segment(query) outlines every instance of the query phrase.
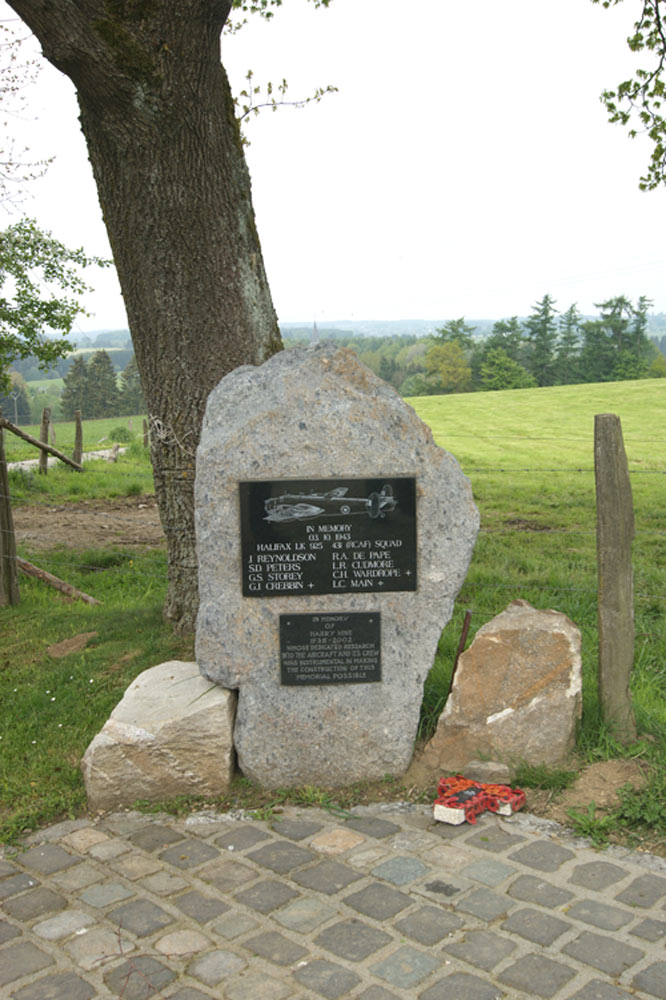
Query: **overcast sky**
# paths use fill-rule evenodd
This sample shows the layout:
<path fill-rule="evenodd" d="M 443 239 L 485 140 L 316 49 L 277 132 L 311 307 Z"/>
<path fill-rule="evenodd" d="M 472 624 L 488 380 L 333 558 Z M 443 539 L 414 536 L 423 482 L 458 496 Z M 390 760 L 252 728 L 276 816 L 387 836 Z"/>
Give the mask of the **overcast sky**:
<path fill-rule="evenodd" d="M 317 105 L 265 113 L 247 125 L 255 211 L 274 302 L 281 322 L 325 320 L 489 318 L 527 314 L 535 301 L 550 292 L 562 311 L 575 302 L 585 314 L 610 295 L 649 296 L 656 311 L 666 311 L 666 190 L 640 193 L 637 183 L 647 164 L 649 144 L 640 138 L 631 142 L 622 128 L 609 125 L 598 95 L 630 74 L 635 61 L 625 44 L 641 0 L 628 0 L 609 11 L 583 0 L 333 0 L 328 10 L 317 10 L 305 0 L 288 0 L 268 25 L 255 17 L 240 33 L 222 39 L 223 60 L 237 91 L 251 66 L 256 82 L 289 80 L 288 98 L 302 97 L 329 83 L 340 89 Z M 106 256 L 109 251 L 70 82 L 47 64 L 29 95 L 29 118 L 14 124 L 35 155 L 57 157 L 45 178 L 34 183 L 21 209 L 66 243 Z M 93 316 L 79 320 L 79 330 L 124 327 L 126 318 L 115 277 L 91 275 L 99 291 L 86 300 Z"/>

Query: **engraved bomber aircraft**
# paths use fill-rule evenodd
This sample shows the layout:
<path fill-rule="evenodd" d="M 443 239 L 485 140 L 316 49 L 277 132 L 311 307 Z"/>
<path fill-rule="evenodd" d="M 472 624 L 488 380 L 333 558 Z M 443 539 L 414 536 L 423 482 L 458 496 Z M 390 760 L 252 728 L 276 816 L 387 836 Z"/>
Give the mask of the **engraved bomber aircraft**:
<path fill-rule="evenodd" d="M 266 521 L 284 521 L 305 520 L 327 515 L 346 516 L 365 513 L 372 518 L 384 517 L 396 508 L 397 502 L 393 495 L 391 486 L 385 485 L 380 492 L 372 492 L 366 498 L 347 497 L 348 487 L 337 487 L 328 492 L 296 493 L 285 493 L 278 497 L 269 498 L 265 501 Z"/>

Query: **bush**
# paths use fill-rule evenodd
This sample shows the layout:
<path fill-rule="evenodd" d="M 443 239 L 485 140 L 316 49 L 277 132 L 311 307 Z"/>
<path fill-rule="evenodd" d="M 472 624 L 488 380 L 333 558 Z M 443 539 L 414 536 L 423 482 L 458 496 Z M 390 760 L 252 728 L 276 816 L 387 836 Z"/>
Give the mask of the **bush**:
<path fill-rule="evenodd" d="M 123 443 L 131 443 L 133 439 L 133 435 L 125 426 L 120 426 L 113 429 L 109 432 L 109 436 L 114 442 Z"/>

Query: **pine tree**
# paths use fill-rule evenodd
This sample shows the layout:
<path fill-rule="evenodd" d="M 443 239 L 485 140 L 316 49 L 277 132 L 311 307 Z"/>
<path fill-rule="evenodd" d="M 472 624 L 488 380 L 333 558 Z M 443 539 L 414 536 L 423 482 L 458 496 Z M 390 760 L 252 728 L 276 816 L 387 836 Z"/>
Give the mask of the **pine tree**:
<path fill-rule="evenodd" d="M 556 372 L 556 384 L 572 384 L 579 378 L 579 369 L 578 362 L 581 346 L 581 316 L 575 303 L 560 317 L 559 326 L 559 337 L 557 345 Z"/>
<path fill-rule="evenodd" d="M 120 401 L 120 412 L 124 415 L 132 415 L 145 413 L 146 408 L 140 378 L 135 357 L 133 356 L 121 374 Z"/>
<path fill-rule="evenodd" d="M 557 340 L 557 326 L 555 302 L 547 293 L 541 301 L 534 305 L 532 314 L 525 323 L 528 341 L 530 346 L 529 369 L 534 376 L 538 386 L 545 386 L 552 385 L 555 380 L 555 347 Z"/>
<path fill-rule="evenodd" d="M 80 410 L 83 416 L 90 418 L 92 414 L 88 408 L 88 368 L 84 355 L 76 355 L 67 374 L 64 378 L 64 385 L 60 401 L 61 412 L 64 418 L 73 419 L 75 410 Z"/>
<path fill-rule="evenodd" d="M 88 364 L 88 379 L 87 408 L 89 416 L 93 418 L 109 417 L 118 415 L 120 404 L 120 394 L 117 384 L 116 373 L 108 353 L 104 349 L 93 353 Z"/>

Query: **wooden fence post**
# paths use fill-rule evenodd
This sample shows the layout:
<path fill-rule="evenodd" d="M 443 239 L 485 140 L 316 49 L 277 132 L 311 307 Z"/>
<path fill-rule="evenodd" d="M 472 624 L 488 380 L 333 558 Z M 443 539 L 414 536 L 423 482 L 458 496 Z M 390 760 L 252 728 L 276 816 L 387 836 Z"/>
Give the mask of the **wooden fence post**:
<path fill-rule="evenodd" d="M 595 433 L 594 437 L 597 514 L 597 553 L 598 587 L 599 690 L 603 717 L 621 741 L 630 742 L 636 739 L 636 723 L 631 702 L 630 679 L 634 657 L 634 627 L 632 545 L 634 534 L 633 502 L 620 419 L 614 414 L 595 415 Z"/>
<path fill-rule="evenodd" d="M 14 528 L 10 499 L 8 473 L 4 447 L 4 431 L 0 423 L 0 606 L 19 604 L 19 591 Z M 3 412 L 0 408 L 0 418 Z"/>
<path fill-rule="evenodd" d="M 44 408 L 42 414 L 40 432 L 40 441 L 48 446 L 48 437 L 51 412 L 50 408 Z M 46 475 L 48 467 L 47 460 L 47 453 L 41 449 L 39 457 L 39 465 L 38 470 L 40 474 Z"/>
<path fill-rule="evenodd" d="M 80 465 L 82 461 L 82 426 L 81 411 L 76 409 L 74 413 L 75 425 L 75 440 L 73 453 L 72 457 L 74 461 Z"/>

